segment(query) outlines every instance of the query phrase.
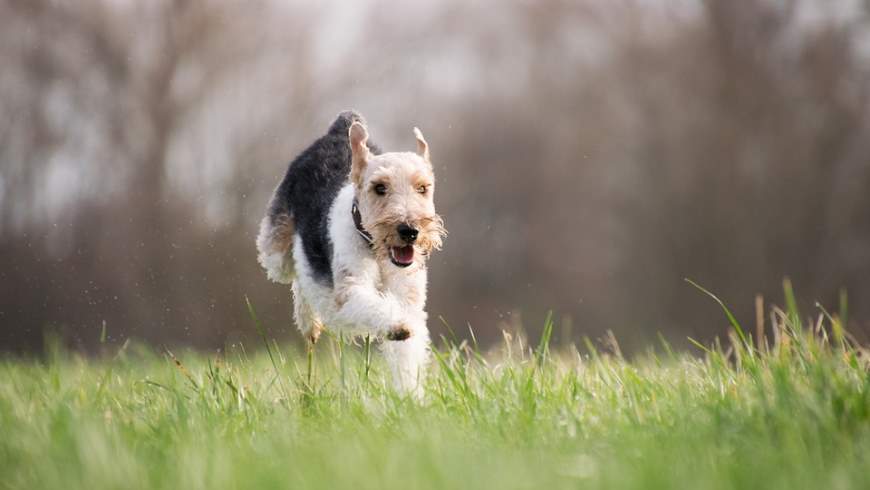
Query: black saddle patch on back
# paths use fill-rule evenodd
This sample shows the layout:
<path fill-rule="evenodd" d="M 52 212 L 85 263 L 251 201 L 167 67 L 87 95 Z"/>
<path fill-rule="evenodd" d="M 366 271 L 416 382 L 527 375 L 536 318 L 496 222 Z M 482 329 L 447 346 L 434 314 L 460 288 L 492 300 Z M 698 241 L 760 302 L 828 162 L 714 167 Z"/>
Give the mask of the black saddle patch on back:
<path fill-rule="evenodd" d="M 292 161 L 282 182 L 277 189 L 270 214 L 289 211 L 293 218 L 296 230 L 301 239 L 304 252 L 316 280 L 329 287 L 333 285 L 331 264 L 333 248 L 328 229 L 328 217 L 331 206 L 341 188 L 348 183 L 351 166 L 351 153 L 348 134 L 351 124 L 356 121 L 365 123 L 361 115 L 351 110 L 340 114 L 330 127 L 327 134 L 317 140 Z M 369 149 L 375 154 L 382 153 L 377 146 L 369 142 Z"/>

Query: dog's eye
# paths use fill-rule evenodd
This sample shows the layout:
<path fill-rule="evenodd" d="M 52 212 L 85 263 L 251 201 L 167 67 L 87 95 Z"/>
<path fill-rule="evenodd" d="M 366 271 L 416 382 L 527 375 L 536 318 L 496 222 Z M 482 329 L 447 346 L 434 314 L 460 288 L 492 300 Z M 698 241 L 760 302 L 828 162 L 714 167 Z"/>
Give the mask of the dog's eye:
<path fill-rule="evenodd" d="M 373 187 L 375 193 L 382 196 L 386 194 L 387 189 L 385 185 L 383 184 L 378 184 Z"/>
<path fill-rule="evenodd" d="M 426 194 L 428 187 L 427 185 L 419 185 L 417 188 L 417 192 L 421 194 Z"/>

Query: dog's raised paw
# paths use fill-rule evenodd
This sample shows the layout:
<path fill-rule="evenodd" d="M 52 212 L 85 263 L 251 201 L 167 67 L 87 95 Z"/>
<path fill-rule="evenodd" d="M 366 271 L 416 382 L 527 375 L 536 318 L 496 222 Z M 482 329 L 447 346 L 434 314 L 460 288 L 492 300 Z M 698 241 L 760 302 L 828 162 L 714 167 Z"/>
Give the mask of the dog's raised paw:
<path fill-rule="evenodd" d="M 405 325 L 401 325 L 394 328 L 389 331 L 386 336 L 387 340 L 394 341 L 403 341 L 408 339 L 411 335 L 411 331 Z"/>

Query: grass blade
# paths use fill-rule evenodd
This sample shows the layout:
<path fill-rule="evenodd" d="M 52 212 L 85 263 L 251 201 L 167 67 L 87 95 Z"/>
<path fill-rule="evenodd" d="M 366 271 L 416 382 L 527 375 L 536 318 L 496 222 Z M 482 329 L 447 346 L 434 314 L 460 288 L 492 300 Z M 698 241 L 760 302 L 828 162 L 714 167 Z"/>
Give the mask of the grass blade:
<path fill-rule="evenodd" d="M 261 337 L 266 348 L 268 355 L 276 374 L 285 399 L 289 401 L 289 393 L 284 384 L 284 381 L 268 340 L 265 332 L 257 316 L 254 308 L 247 295 L 245 295 L 245 300 L 248 311 L 257 331 Z"/>
<path fill-rule="evenodd" d="M 724 303 L 723 301 L 714 294 L 697 283 L 686 277 L 685 281 L 707 295 L 719 304 L 726 315 L 741 341 L 744 345 L 751 353 L 753 349 L 752 345 L 748 341 L 740 324 L 730 310 Z"/>
<path fill-rule="evenodd" d="M 535 352 L 535 356 L 537 365 L 540 369 L 542 367 L 549 353 L 549 344 L 553 330 L 553 313 L 551 309 L 547 314 L 539 344 Z"/>

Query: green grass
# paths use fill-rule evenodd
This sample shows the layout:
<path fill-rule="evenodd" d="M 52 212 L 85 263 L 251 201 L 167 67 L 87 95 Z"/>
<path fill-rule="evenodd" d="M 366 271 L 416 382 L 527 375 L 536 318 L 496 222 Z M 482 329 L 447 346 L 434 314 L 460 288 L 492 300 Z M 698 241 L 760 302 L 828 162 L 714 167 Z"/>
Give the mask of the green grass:
<path fill-rule="evenodd" d="M 795 306 L 787 312 L 775 310 L 776 325 L 766 328 L 770 338 L 759 343 L 737 325 L 728 342 L 693 353 L 672 353 L 666 345 L 628 362 L 613 352 L 549 348 L 546 335 L 532 346 L 516 334 L 489 352 L 480 353 L 473 343 L 439 342 L 423 404 L 400 398 L 385 387 L 384 370 L 376 355 L 369 364 L 364 346 L 322 339 L 309 381 L 307 355 L 270 343 L 268 352 L 248 354 L 239 347 L 220 356 L 183 352 L 157 354 L 135 346 L 108 353 L 101 361 L 57 351 L 45 361 L 0 360 L 0 488 L 184 488 L 354 488 L 369 489 L 484 488 L 544 488 L 829 489 L 870 487 L 870 377 L 864 352 L 847 339 L 835 315 L 801 326 Z"/>

